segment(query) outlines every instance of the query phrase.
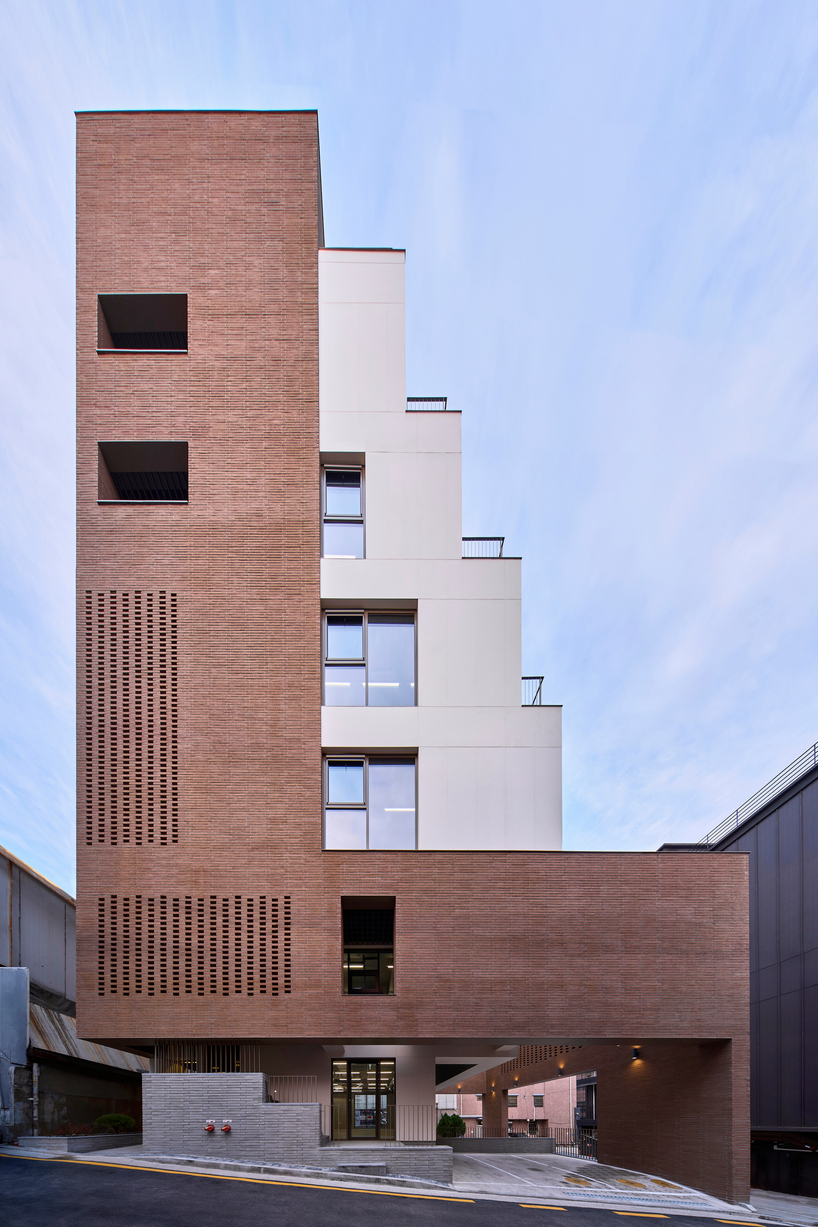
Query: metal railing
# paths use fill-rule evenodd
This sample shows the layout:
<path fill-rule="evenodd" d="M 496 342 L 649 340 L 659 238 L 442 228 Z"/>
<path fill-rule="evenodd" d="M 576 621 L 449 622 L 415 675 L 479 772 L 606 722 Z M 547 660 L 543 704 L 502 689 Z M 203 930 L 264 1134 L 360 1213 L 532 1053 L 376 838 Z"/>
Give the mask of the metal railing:
<path fill-rule="evenodd" d="M 341 1142 L 352 1144 L 357 1141 L 373 1145 L 394 1146 L 424 1144 L 433 1144 L 436 1140 L 438 1112 L 435 1104 L 373 1106 L 348 1110 L 346 1103 L 328 1105 L 322 1105 L 322 1133 L 334 1143 Z"/>
<path fill-rule="evenodd" d="M 730 831 L 734 830 L 792 783 L 805 774 L 818 764 L 818 742 L 803 753 L 763 787 L 699 841 L 699 845 L 709 847 L 721 841 Z"/>
<path fill-rule="evenodd" d="M 154 1057 L 151 1062 L 152 1072 L 161 1073 L 237 1073 L 260 1072 L 260 1046 L 256 1044 L 213 1043 L 190 1041 L 160 1041 L 155 1044 Z"/>
<path fill-rule="evenodd" d="M 554 1138 L 556 1153 L 565 1156 L 597 1160 L 597 1134 L 595 1128 L 583 1127 L 554 1127 L 549 1131 L 549 1136 Z"/>
<path fill-rule="evenodd" d="M 407 412 L 412 411 L 425 411 L 442 412 L 447 410 L 447 397 L 407 397 L 406 408 Z"/>
<path fill-rule="evenodd" d="M 462 537 L 462 558 L 503 558 L 504 537 Z"/>
<path fill-rule="evenodd" d="M 277 1076 L 269 1075 L 267 1079 L 267 1097 L 270 1102 L 285 1104 L 319 1103 L 317 1091 L 317 1076 Z"/>
<path fill-rule="evenodd" d="M 477 1124 L 466 1121 L 466 1132 L 463 1136 L 467 1138 L 477 1138 L 496 1139 L 510 1137 L 550 1137 L 547 1120 L 536 1121 L 536 1128 L 531 1128 L 535 1122 L 519 1119 L 509 1119 L 507 1129 L 503 1130 Z"/>
<path fill-rule="evenodd" d="M 542 688 L 544 676 L 523 676 L 521 680 L 522 682 L 522 705 L 527 706 L 542 705 Z"/>

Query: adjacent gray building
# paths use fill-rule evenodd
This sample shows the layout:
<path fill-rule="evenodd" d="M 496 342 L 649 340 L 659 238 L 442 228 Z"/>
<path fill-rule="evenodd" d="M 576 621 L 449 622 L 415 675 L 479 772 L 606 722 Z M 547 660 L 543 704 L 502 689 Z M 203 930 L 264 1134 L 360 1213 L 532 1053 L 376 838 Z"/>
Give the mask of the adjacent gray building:
<path fill-rule="evenodd" d="M 32 1134 L 49 1134 L 72 1127 L 88 1127 L 105 1112 L 124 1112 L 139 1121 L 141 1113 L 141 1075 L 149 1064 L 144 1057 L 79 1039 L 75 1024 L 76 932 L 74 899 L 5 849 L 0 846 L 0 1140 L 6 1142 Z"/>
<path fill-rule="evenodd" d="M 665 844 L 660 850 L 748 853 L 750 865 L 750 951 L 752 1187 L 818 1197 L 818 744 L 810 748 L 696 845 Z"/>

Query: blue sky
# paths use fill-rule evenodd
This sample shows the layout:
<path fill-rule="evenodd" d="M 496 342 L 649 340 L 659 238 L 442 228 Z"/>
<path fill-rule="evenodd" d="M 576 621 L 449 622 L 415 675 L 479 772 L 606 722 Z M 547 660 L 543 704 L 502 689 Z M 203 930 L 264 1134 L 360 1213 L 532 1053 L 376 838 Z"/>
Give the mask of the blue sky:
<path fill-rule="evenodd" d="M 73 273 L 74 109 L 315 107 L 319 109 L 327 243 L 407 247 L 409 394 L 446 394 L 464 416 L 464 533 L 506 535 L 507 552 L 524 556 L 524 672 L 545 674 L 545 701 L 564 703 L 565 844 L 570 848 L 652 849 L 665 839 L 698 838 L 818 737 L 818 6 L 793 0 L 615 0 L 517 2 L 190 3 L 6 1 L 0 7 L 0 486 L 4 511 L 0 520 L 0 842 L 68 889 L 73 889 L 74 753 Z"/>

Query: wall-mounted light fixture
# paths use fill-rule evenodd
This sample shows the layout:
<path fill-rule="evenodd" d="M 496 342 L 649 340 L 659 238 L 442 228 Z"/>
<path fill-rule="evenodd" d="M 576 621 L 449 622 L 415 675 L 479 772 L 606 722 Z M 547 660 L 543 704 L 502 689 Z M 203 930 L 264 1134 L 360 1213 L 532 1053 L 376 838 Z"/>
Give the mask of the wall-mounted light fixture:
<path fill-rule="evenodd" d="M 560 1065 L 559 1070 L 559 1076 L 562 1077 L 564 1073 L 564 1067 Z"/>
<path fill-rule="evenodd" d="M 638 1060 L 640 1057 L 640 1047 L 635 1045 L 632 1049 L 632 1060 Z"/>

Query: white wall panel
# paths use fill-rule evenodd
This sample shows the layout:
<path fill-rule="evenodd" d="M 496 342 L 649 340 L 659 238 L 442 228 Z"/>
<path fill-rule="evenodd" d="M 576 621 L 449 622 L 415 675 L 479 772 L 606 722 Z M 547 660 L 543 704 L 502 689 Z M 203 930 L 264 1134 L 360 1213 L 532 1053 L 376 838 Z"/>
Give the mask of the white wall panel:
<path fill-rule="evenodd" d="M 417 709 L 323 708 L 322 738 L 325 749 L 418 749 L 420 848 L 527 849 L 558 848 L 561 836 L 561 711 L 557 708 L 521 709 L 521 563 L 514 559 L 462 560 L 461 421 L 459 413 L 406 412 L 403 252 L 321 252 L 320 257 L 320 445 L 323 453 L 365 455 L 367 559 L 321 561 L 321 599 L 331 607 L 364 608 L 415 607 L 418 621 Z"/>

